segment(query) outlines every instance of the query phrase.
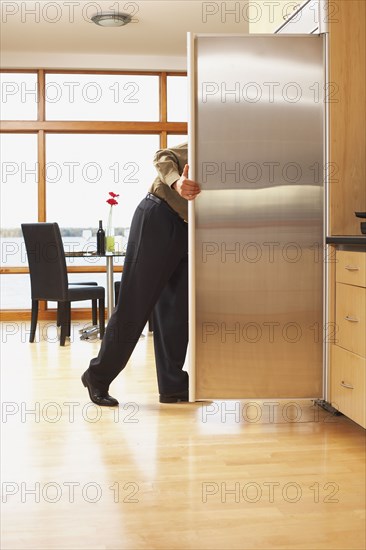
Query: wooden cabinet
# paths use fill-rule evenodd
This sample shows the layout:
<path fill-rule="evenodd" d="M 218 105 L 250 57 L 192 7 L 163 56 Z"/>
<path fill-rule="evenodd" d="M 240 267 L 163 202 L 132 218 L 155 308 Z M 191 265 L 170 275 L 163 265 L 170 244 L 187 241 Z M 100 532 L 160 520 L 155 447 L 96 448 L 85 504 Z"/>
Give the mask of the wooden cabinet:
<path fill-rule="evenodd" d="M 355 0 L 329 0 L 329 92 L 327 97 L 329 110 L 329 170 L 328 205 L 330 242 L 337 243 L 337 236 L 344 236 L 349 244 L 330 247 L 329 254 L 327 289 L 329 326 L 335 329 L 335 342 L 328 345 L 328 387 L 327 400 L 344 414 L 362 426 L 366 427 L 365 409 L 366 359 L 365 293 L 366 281 L 366 240 L 361 243 L 360 219 L 355 217 L 355 211 L 366 211 L 366 186 L 365 159 L 366 137 L 363 122 L 366 114 L 365 79 L 366 52 L 365 37 L 366 2 Z"/>
<path fill-rule="evenodd" d="M 331 402 L 332 406 L 362 426 L 366 428 L 365 405 L 365 386 L 366 380 L 365 376 L 366 366 L 366 359 L 360 356 L 342 348 L 334 344 L 332 348 L 331 392 L 332 397 Z"/>
<path fill-rule="evenodd" d="M 338 331 L 337 343 L 342 347 L 360 355 L 365 356 L 365 315 L 366 303 L 365 299 L 366 293 L 366 289 L 341 283 L 337 283 L 336 288 L 336 322 Z"/>
<path fill-rule="evenodd" d="M 362 252 L 342 250 L 337 250 L 336 254 L 335 285 L 335 340 L 331 347 L 330 392 L 331 405 L 362 426 L 366 428 L 366 393 L 365 389 L 366 377 L 366 252 Z"/>
<path fill-rule="evenodd" d="M 351 251 L 347 251 L 339 251 L 337 255 L 337 264 L 336 279 L 338 283 L 343 283 L 363 287 L 365 286 L 366 276 L 366 254 L 363 252 Z"/>
<path fill-rule="evenodd" d="M 366 2 L 355 0 L 331 0 L 329 16 L 329 93 L 327 98 L 329 107 L 329 148 L 330 152 L 329 177 L 329 213 L 330 235 L 360 235 L 360 219 L 355 217 L 355 211 L 366 211 L 366 181 L 365 164 L 366 136 L 365 132 L 366 102 L 365 82 L 366 48 L 365 36 Z"/>
<path fill-rule="evenodd" d="M 250 0 L 249 4 L 250 8 L 248 12 L 249 20 L 249 28 L 251 34 L 261 34 L 265 33 L 272 34 L 305 4 L 306 4 L 308 0 Z M 316 0 L 312 0 L 313 5 Z M 298 19 L 302 17 L 299 15 Z"/>

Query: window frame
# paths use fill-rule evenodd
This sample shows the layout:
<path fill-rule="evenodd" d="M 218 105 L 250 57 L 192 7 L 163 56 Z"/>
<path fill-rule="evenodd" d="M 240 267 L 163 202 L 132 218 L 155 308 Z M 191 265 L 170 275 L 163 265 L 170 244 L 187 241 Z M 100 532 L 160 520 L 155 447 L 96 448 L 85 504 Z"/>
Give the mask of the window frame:
<path fill-rule="evenodd" d="M 38 101 L 37 120 L 33 121 L 21 120 L 7 120 L 1 121 L 1 133 L 31 133 L 37 135 L 37 158 L 39 170 L 38 187 L 38 222 L 47 222 L 46 203 L 46 181 L 45 177 L 46 153 L 46 134 L 51 133 L 87 133 L 102 134 L 106 133 L 127 134 L 155 134 L 159 136 L 160 148 L 167 147 L 167 134 L 187 134 L 188 122 L 167 122 L 167 76 L 187 76 L 187 72 L 179 71 L 103 71 L 81 70 L 22 69 L 9 69 L 3 68 L 0 73 L 37 73 Z M 46 74 L 63 74 L 118 75 L 133 76 L 150 75 L 159 77 L 159 120 L 155 122 L 133 121 L 47 121 L 45 117 L 46 108 L 45 99 L 45 90 Z M 30 319 L 30 310 L 12 309 L 0 310 L 0 321 L 24 319 Z M 107 271 L 105 266 L 68 266 L 68 273 L 98 273 Z M 56 318 L 56 310 L 47 308 L 47 302 L 40 302 L 39 320 L 52 320 Z M 12 274 L 29 273 L 28 267 L 16 267 L 9 266 L 0 268 L 0 276 Z M 90 309 L 75 310 L 74 319 L 85 319 L 90 313 Z M 120 272 L 124 269 L 120 266 L 116 268 L 114 272 Z"/>

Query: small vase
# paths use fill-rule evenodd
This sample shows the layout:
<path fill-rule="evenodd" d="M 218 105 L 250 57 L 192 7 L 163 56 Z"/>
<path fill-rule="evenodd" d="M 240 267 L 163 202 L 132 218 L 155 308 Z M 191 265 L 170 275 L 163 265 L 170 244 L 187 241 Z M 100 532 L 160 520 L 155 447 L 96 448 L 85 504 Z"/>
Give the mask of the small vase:
<path fill-rule="evenodd" d="M 112 220 L 112 207 L 111 205 L 110 209 L 106 231 L 106 252 L 115 252 L 115 234 L 113 225 Z"/>

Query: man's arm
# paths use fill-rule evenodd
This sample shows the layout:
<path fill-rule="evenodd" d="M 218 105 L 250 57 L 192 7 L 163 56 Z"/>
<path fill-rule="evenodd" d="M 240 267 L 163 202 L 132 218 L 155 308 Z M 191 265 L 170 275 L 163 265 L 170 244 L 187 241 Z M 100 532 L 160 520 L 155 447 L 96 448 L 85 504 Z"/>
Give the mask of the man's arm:
<path fill-rule="evenodd" d="M 178 192 L 181 196 L 187 200 L 194 200 L 200 192 L 200 188 L 198 183 L 192 180 L 188 179 L 189 166 L 186 164 L 184 167 L 183 172 L 179 179 L 176 182 L 175 181 L 171 187 Z"/>
<path fill-rule="evenodd" d="M 154 164 L 157 170 L 160 180 L 164 183 L 168 185 L 186 200 L 193 200 L 200 192 L 200 187 L 196 182 L 188 178 L 187 151 L 187 147 L 182 146 L 170 149 L 163 149 L 158 151 L 155 155 L 154 160 Z"/>
<path fill-rule="evenodd" d="M 187 148 L 173 148 L 171 149 L 160 149 L 155 154 L 153 162 L 158 174 L 160 180 L 171 187 L 179 178 L 187 161 Z"/>

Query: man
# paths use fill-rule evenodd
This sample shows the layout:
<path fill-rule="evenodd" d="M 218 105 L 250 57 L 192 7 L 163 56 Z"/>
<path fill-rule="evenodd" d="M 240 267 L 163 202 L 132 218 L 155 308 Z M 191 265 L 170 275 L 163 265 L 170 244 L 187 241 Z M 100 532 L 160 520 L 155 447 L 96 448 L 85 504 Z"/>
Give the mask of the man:
<path fill-rule="evenodd" d="M 170 403 L 188 401 L 188 374 L 183 370 L 188 340 L 188 201 L 195 199 L 200 192 L 199 184 L 188 178 L 187 143 L 170 149 L 159 150 L 153 159 L 158 174 L 147 195 L 137 207 L 131 225 L 118 302 L 108 324 L 98 356 L 91 360 L 89 368 L 82 376 L 82 382 L 89 392 L 90 400 L 102 406 L 116 406 L 119 402 L 108 394 L 110 383 L 126 366 L 153 308 L 154 344 L 160 403 Z"/>

